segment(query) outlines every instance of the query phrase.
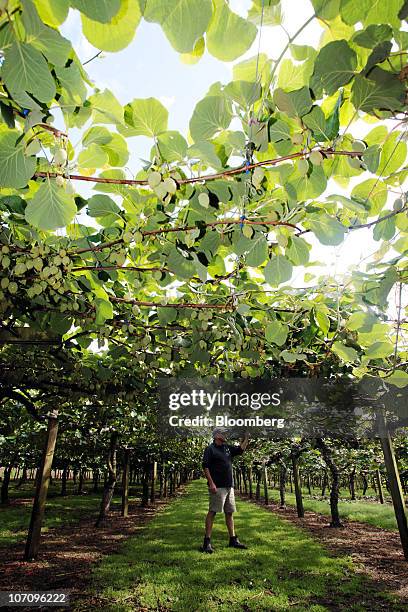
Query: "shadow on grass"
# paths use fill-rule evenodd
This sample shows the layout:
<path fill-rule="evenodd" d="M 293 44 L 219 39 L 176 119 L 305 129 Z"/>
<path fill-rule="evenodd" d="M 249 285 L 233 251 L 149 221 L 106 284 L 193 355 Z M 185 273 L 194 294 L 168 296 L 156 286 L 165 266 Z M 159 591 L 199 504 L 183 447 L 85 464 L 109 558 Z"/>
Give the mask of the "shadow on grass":
<path fill-rule="evenodd" d="M 216 552 L 212 556 L 199 552 L 203 534 L 203 522 L 207 506 L 207 493 L 203 480 L 192 483 L 185 495 L 152 520 L 139 536 L 130 539 L 117 554 L 105 558 L 94 572 L 93 591 L 103 609 L 116 610 L 204 611 L 211 610 L 306 610 L 314 612 L 325 610 L 404 610 L 385 593 L 382 585 L 371 582 L 360 574 L 355 573 L 350 559 L 345 557 L 332 557 L 325 549 L 302 530 L 258 507 L 243 501 L 239 502 L 236 523 L 237 532 L 241 540 L 249 545 L 249 551 L 228 548 L 228 537 L 223 517 L 217 515 L 212 541 Z"/>

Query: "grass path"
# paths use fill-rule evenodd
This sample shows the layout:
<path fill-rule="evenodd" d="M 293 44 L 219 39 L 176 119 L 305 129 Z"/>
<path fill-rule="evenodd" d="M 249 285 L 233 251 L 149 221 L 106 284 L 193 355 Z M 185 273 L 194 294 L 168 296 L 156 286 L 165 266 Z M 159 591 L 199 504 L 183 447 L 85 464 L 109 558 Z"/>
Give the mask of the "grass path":
<path fill-rule="evenodd" d="M 299 611 L 321 612 L 327 610 L 352 610 L 356 611 L 403 610 L 390 596 L 383 592 L 383 586 L 354 571 L 350 558 L 332 556 L 306 532 L 274 514 L 245 501 L 239 500 L 236 521 L 238 536 L 251 547 L 246 551 L 230 549 L 222 516 L 217 516 L 213 537 L 215 555 L 205 555 L 199 551 L 203 533 L 203 520 L 207 507 L 206 487 L 203 481 L 195 481 L 189 486 L 185 495 L 175 501 L 149 523 L 138 536 L 129 539 L 116 554 L 104 558 L 94 570 L 91 593 L 86 604 L 78 602 L 76 610 L 89 608 L 89 601 L 100 610 L 125 611 L 129 610 L 194 612 L 218 610 L 223 611 Z"/>
<path fill-rule="evenodd" d="M 391 503 L 380 504 L 380 503 L 362 500 L 348 501 L 339 501 L 339 512 L 341 518 L 350 520 L 363 522 L 377 527 L 394 531 L 397 527 L 394 510 Z M 329 499 L 325 500 L 321 500 L 310 498 L 305 492 L 303 495 L 303 504 L 305 509 L 330 516 L 330 504 Z M 269 489 L 270 501 L 279 503 L 279 491 Z M 286 493 L 286 502 L 292 506 L 296 505 L 295 493 Z"/>

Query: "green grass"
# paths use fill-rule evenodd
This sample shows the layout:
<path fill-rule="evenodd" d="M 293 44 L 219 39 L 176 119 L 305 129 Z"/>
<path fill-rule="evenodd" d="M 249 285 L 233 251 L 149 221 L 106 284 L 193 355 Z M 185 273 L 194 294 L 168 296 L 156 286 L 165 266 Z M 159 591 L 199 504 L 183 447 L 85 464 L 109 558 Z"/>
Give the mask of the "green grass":
<path fill-rule="evenodd" d="M 73 483 L 69 483 L 67 497 L 59 497 L 60 483 L 57 482 L 50 487 L 46 507 L 45 519 L 43 531 L 52 528 L 76 524 L 83 517 L 97 514 L 101 498 L 101 493 L 92 493 L 88 491 L 83 495 L 73 495 L 74 489 Z M 33 484 L 29 483 L 16 490 L 14 484 L 10 488 L 10 494 L 11 506 L 0 507 L 0 548 L 20 541 L 24 540 L 27 534 L 32 507 L 31 500 L 33 493 Z M 119 490 L 110 507 L 117 510 L 120 506 Z M 17 500 L 26 499 L 28 503 L 13 503 Z M 135 497 L 129 497 L 130 501 L 134 501 Z"/>
<path fill-rule="evenodd" d="M 206 555 L 198 550 L 202 542 L 204 517 L 207 509 L 207 495 L 204 481 L 195 481 L 188 488 L 187 493 L 154 517 L 138 536 L 130 538 L 116 554 L 106 557 L 93 571 L 92 593 L 97 599 L 99 609 L 125 612 L 129 610 L 190 612 L 209 611 L 282 611 L 286 610 L 316 612 L 343 608 L 355 611 L 384 609 L 376 606 L 385 605 L 388 610 L 403 610 L 385 594 L 374 593 L 376 587 L 360 574 L 354 572 L 351 560 L 345 557 L 333 557 L 307 533 L 269 511 L 239 499 L 236 519 L 237 533 L 242 541 L 248 544 L 249 550 L 245 551 L 230 549 L 223 517 L 217 515 L 213 536 L 214 555 Z"/>
<path fill-rule="evenodd" d="M 341 518 L 367 523 L 376 527 L 391 530 L 397 530 L 397 525 L 393 507 L 390 503 L 381 504 L 377 502 L 357 500 L 355 501 L 345 500 L 339 502 L 339 510 Z M 329 499 L 325 500 L 316 500 L 304 494 L 303 499 L 304 509 L 330 516 L 330 508 Z M 279 492 L 275 490 L 269 490 L 270 501 L 279 502 Z M 286 502 L 291 505 L 296 505 L 296 502 L 294 493 L 286 493 Z"/>

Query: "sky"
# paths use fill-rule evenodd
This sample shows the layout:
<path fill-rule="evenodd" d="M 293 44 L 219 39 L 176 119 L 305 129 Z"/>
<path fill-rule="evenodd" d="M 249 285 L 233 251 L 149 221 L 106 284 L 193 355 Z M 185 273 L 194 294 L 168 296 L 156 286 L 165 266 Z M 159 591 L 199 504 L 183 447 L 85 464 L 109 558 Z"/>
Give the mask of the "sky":
<path fill-rule="evenodd" d="M 100 89 L 110 88 L 123 105 L 136 98 L 156 97 L 169 109 L 169 130 L 177 130 L 187 136 L 189 120 L 197 102 L 204 97 L 211 84 L 218 80 L 226 84 L 231 80 L 233 63 L 221 62 L 207 52 L 196 65 L 187 65 L 182 62 L 178 53 L 173 49 L 159 26 L 142 20 L 131 44 L 119 53 L 104 53 L 86 66 L 89 76 Z M 358 267 L 362 259 L 379 249 L 380 243 L 373 241 L 370 230 L 361 229 L 348 233 L 344 242 L 338 247 L 323 246 L 317 240 L 313 240 L 312 260 L 324 262 L 321 266 L 306 270 L 318 274 L 340 275 L 353 267 Z M 248 52 L 237 61 L 256 55 L 258 48 L 272 58 L 277 58 L 287 41 L 284 31 L 279 27 L 263 27 L 261 39 L 257 38 Z M 82 35 L 79 12 L 71 10 L 68 19 L 61 27 L 61 33 L 71 40 L 82 62 L 94 56 L 97 51 Z M 285 28 L 292 34 L 313 14 L 310 0 L 282 0 Z M 152 141 L 144 137 L 134 137 L 127 140 L 130 154 L 127 171 L 130 177 L 135 175 L 141 166 L 141 159 L 149 159 Z M 323 30 L 317 20 L 313 20 L 296 40 L 296 44 L 316 44 Z M 230 0 L 230 8 L 244 17 L 251 4 L 251 0 Z M 304 268 L 295 268 L 292 285 L 304 286 Z M 369 126 L 361 122 L 353 127 L 353 134 L 358 135 L 369 132 Z M 336 184 L 329 184 L 330 193 L 348 194 Z M 84 196 L 92 195 L 89 186 L 76 185 Z M 70 133 L 72 142 L 77 142 L 78 136 L 73 129 Z"/>

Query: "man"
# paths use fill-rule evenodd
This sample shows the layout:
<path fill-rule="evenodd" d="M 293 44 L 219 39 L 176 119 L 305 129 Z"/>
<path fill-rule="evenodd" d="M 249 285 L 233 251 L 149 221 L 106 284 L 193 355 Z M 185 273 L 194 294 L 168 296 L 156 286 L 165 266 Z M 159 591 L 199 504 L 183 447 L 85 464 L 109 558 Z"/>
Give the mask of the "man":
<path fill-rule="evenodd" d="M 239 541 L 235 533 L 234 526 L 233 513 L 236 509 L 235 503 L 232 467 L 232 458 L 237 455 L 241 455 L 246 450 L 248 443 L 248 434 L 245 435 L 239 446 L 226 445 L 226 434 L 224 428 L 216 428 L 213 432 L 213 442 L 205 449 L 202 464 L 207 480 L 209 491 L 209 509 L 205 523 L 205 536 L 202 551 L 208 553 L 214 552 L 211 542 L 211 534 L 216 513 L 224 511 L 225 519 L 230 538 L 228 546 L 240 549 L 248 548 Z"/>

